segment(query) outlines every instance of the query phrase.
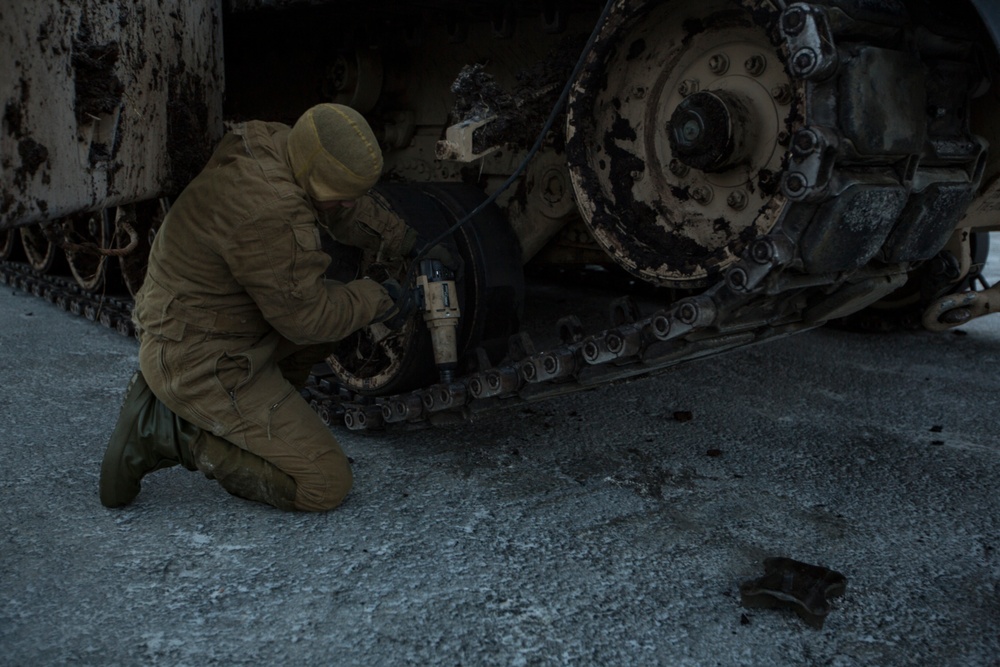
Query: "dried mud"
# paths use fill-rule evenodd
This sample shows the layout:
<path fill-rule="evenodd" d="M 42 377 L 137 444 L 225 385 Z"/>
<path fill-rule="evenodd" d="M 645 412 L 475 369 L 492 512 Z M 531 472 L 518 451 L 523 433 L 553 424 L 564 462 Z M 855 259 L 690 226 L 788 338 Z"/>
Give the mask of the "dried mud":
<path fill-rule="evenodd" d="M 571 73 L 583 41 L 583 36 L 566 37 L 536 64 L 517 73 L 515 87 L 509 92 L 498 83 L 494 75 L 486 71 L 486 65 L 479 63 L 464 66 L 450 89 L 457 99 L 452 111 L 455 117 L 462 120 L 476 120 L 496 117 L 493 121 L 473 133 L 473 151 L 482 152 L 493 146 L 504 145 L 526 148 L 532 145 L 556 103 L 563 87 Z M 562 128 L 564 123 L 557 123 L 553 127 Z M 560 137 L 556 140 L 561 146 L 562 138 L 559 130 Z"/>
<path fill-rule="evenodd" d="M 75 73 L 75 109 L 78 120 L 82 123 L 101 115 L 113 113 L 121 106 L 124 85 L 114 71 L 120 55 L 120 47 L 116 41 L 95 44 L 88 19 L 84 13 L 78 32 L 73 41 L 73 54 L 71 60 Z"/>

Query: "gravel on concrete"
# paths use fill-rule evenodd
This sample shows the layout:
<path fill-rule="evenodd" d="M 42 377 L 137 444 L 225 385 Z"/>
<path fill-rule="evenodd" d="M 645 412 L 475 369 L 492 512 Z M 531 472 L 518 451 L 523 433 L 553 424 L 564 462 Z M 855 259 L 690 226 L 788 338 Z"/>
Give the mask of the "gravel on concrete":
<path fill-rule="evenodd" d="M 1000 317 L 987 317 L 945 334 L 859 335 L 827 328 L 679 367 L 656 377 L 518 408 L 473 423 L 408 433 L 366 435 L 336 430 L 354 462 L 356 485 L 342 509 L 319 515 L 285 513 L 230 496 L 201 475 L 175 467 L 147 477 L 136 503 L 114 512 L 99 505 L 98 466 L 138 349 L 134 342 L 6 286 L 0 290 L 0 453 L 0 665 L 837 665 L 1000 665 Z M 812 629 L 790 611 L 741 608 L 738 583 L 761 575 L 767 556 L 785 556 L 834 568 L 849 579 L 821 631 Z"/>

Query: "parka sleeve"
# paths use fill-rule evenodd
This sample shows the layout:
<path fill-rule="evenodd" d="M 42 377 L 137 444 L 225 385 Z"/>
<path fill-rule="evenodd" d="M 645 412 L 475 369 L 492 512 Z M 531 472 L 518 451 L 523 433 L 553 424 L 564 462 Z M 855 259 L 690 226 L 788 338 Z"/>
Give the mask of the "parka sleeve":
<path fill-rule="evenodd" d="M 303 345 L 336 341 L 371 323 L 374 318 L 391 307 L 392 302 L 384 288 L 375 281 L 364 279 L 343 283 L 326 280 L 323 275 L 331 260 L 322 249 L 319 231 L 310 207 L 299 199 L 288 197 L 279 200 L 241 225 L 231 240 L 226 259 L 233 276 L 255 302 L 266 320 L 284 337 L 297 344 Z"/>
<path fill-rule="evenodd" d="M 321 214 L 320 223 L 333 238 L 339 242 L 376 253 L 381 262 L 405 256 L 412 248 L 417 238 L 417 232 L 407 225 L 402 219 L 370 194 L 358 200 L 355 206 L 349 209 L 335 209 L 333 213 Z"/>

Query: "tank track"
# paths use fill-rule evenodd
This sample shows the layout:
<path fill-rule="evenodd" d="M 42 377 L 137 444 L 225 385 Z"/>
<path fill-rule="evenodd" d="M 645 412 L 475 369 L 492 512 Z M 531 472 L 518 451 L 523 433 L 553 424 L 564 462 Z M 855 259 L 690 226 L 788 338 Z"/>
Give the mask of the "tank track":
<path fill-rule="evenodd" d="M 622 324 L 585 337 L 578 320 L 570 315 L 558 323 L 563 345 L 538 352 L 526 332 L 511 338 L 509 351 L 516 361 L 482 369 L 448 384 L 439 384 L 391 397 L 374 397 L 357 394 L 338 382 L 332 373 L 317 366 L 302 393 L 327 426 L 341 420 L 350 429 L 359 430 L 388 427 L 408 428 L 467 420 L 517 404 L 541 400 L 654 373 L 679 361 L 716 353 L 767 337 L 750 333 L 731 336 L 682 339 L 705 317 L 694 299 L 645 318 L 637 318 L 638 308 L 630 298 L 624 297 L 613 303 L 613 312 L 618 313 Z M 107 327 L 126 337 L 136 338 L 136 328 L 131 318 L 132 301 L 124 297 L 113 297 L 87 292 L 66 277 L 39 274 L 23 263 L 0 261 L 0 283 L 34 295 L 70 313 Z"/>
<path fill-rule="evenodd" d="M 88 292 L 75 283 L 72 279 L 65 277 L 38 273 L 24 263 L 4 261 L 0 263 L 0 285 L 7 285 L 41 298 L 72 314 L 80 316 L 114 330 L 126 337 L 136 337 L 136 329 L 131 318 L 132 302 L 130 298 L 118 296 L 107 296 Z"/>
<path fill-rule="evenodd" d="M 630 298 L 624 297 L 612 304 L 622 323 L 594 335 L 584 336 L 578 320 L 572 316 L 561 319 L 558 326 L 564 343 L 550 350 L 536 351 L 530 337 L 524 332 L 510 339 L 511 354 L 517 361 L 483 369 L 448 384 L 438 384 L 392 397 L 370 397 L 353 392 L 338 382 L 332 372 L 317 366 L 302 393 L 327 426 L 340 420 L 352 430 L 391 427 L 409 428 L 467 420 L 513 405 L 559 396 L 652 373 L 684 359 L 711 354 L 752 342 L 760 337 L 751 334 L 680 341 L 680 337 L 692 331 L 702 315 L 693 300 L 646 318 L 637 318 L 638 308 Z M 124 297 L 112 297 L 85 291 L 66 277 L 40 274 L 21 262 L 0 262 L 0 283 L 34 295 L 66 311 L 116 331 L 124 337 L 137 338 L 137 330 L 131 318 L 132 301 Z"/>

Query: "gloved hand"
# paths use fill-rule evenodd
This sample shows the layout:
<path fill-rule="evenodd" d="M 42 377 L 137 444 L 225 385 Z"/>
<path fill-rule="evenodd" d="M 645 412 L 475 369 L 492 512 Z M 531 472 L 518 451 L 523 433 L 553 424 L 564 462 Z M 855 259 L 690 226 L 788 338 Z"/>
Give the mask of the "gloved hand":
<path fill-rule="evenodd" d="M 439 260 L 444 267 L 454 272 L 456 279 L 463 273 L 464 267 L 464 263 L 456 248 L 447 246 L 443 243 L 439 243 L 428 250 L 421 258 L 426 259 Z"/>
<path fill-rule="evenodd" d="M 381 323 L 390 329 L 397 331 L 401 329 L 415 310 L 417 305 L 416 291 L 411 288 L 404 288 L 394 279 L 390 279 L 381 283 L 393 302 L 392 306 L 382 313 L 376 316 L 372 323 Z"/>

